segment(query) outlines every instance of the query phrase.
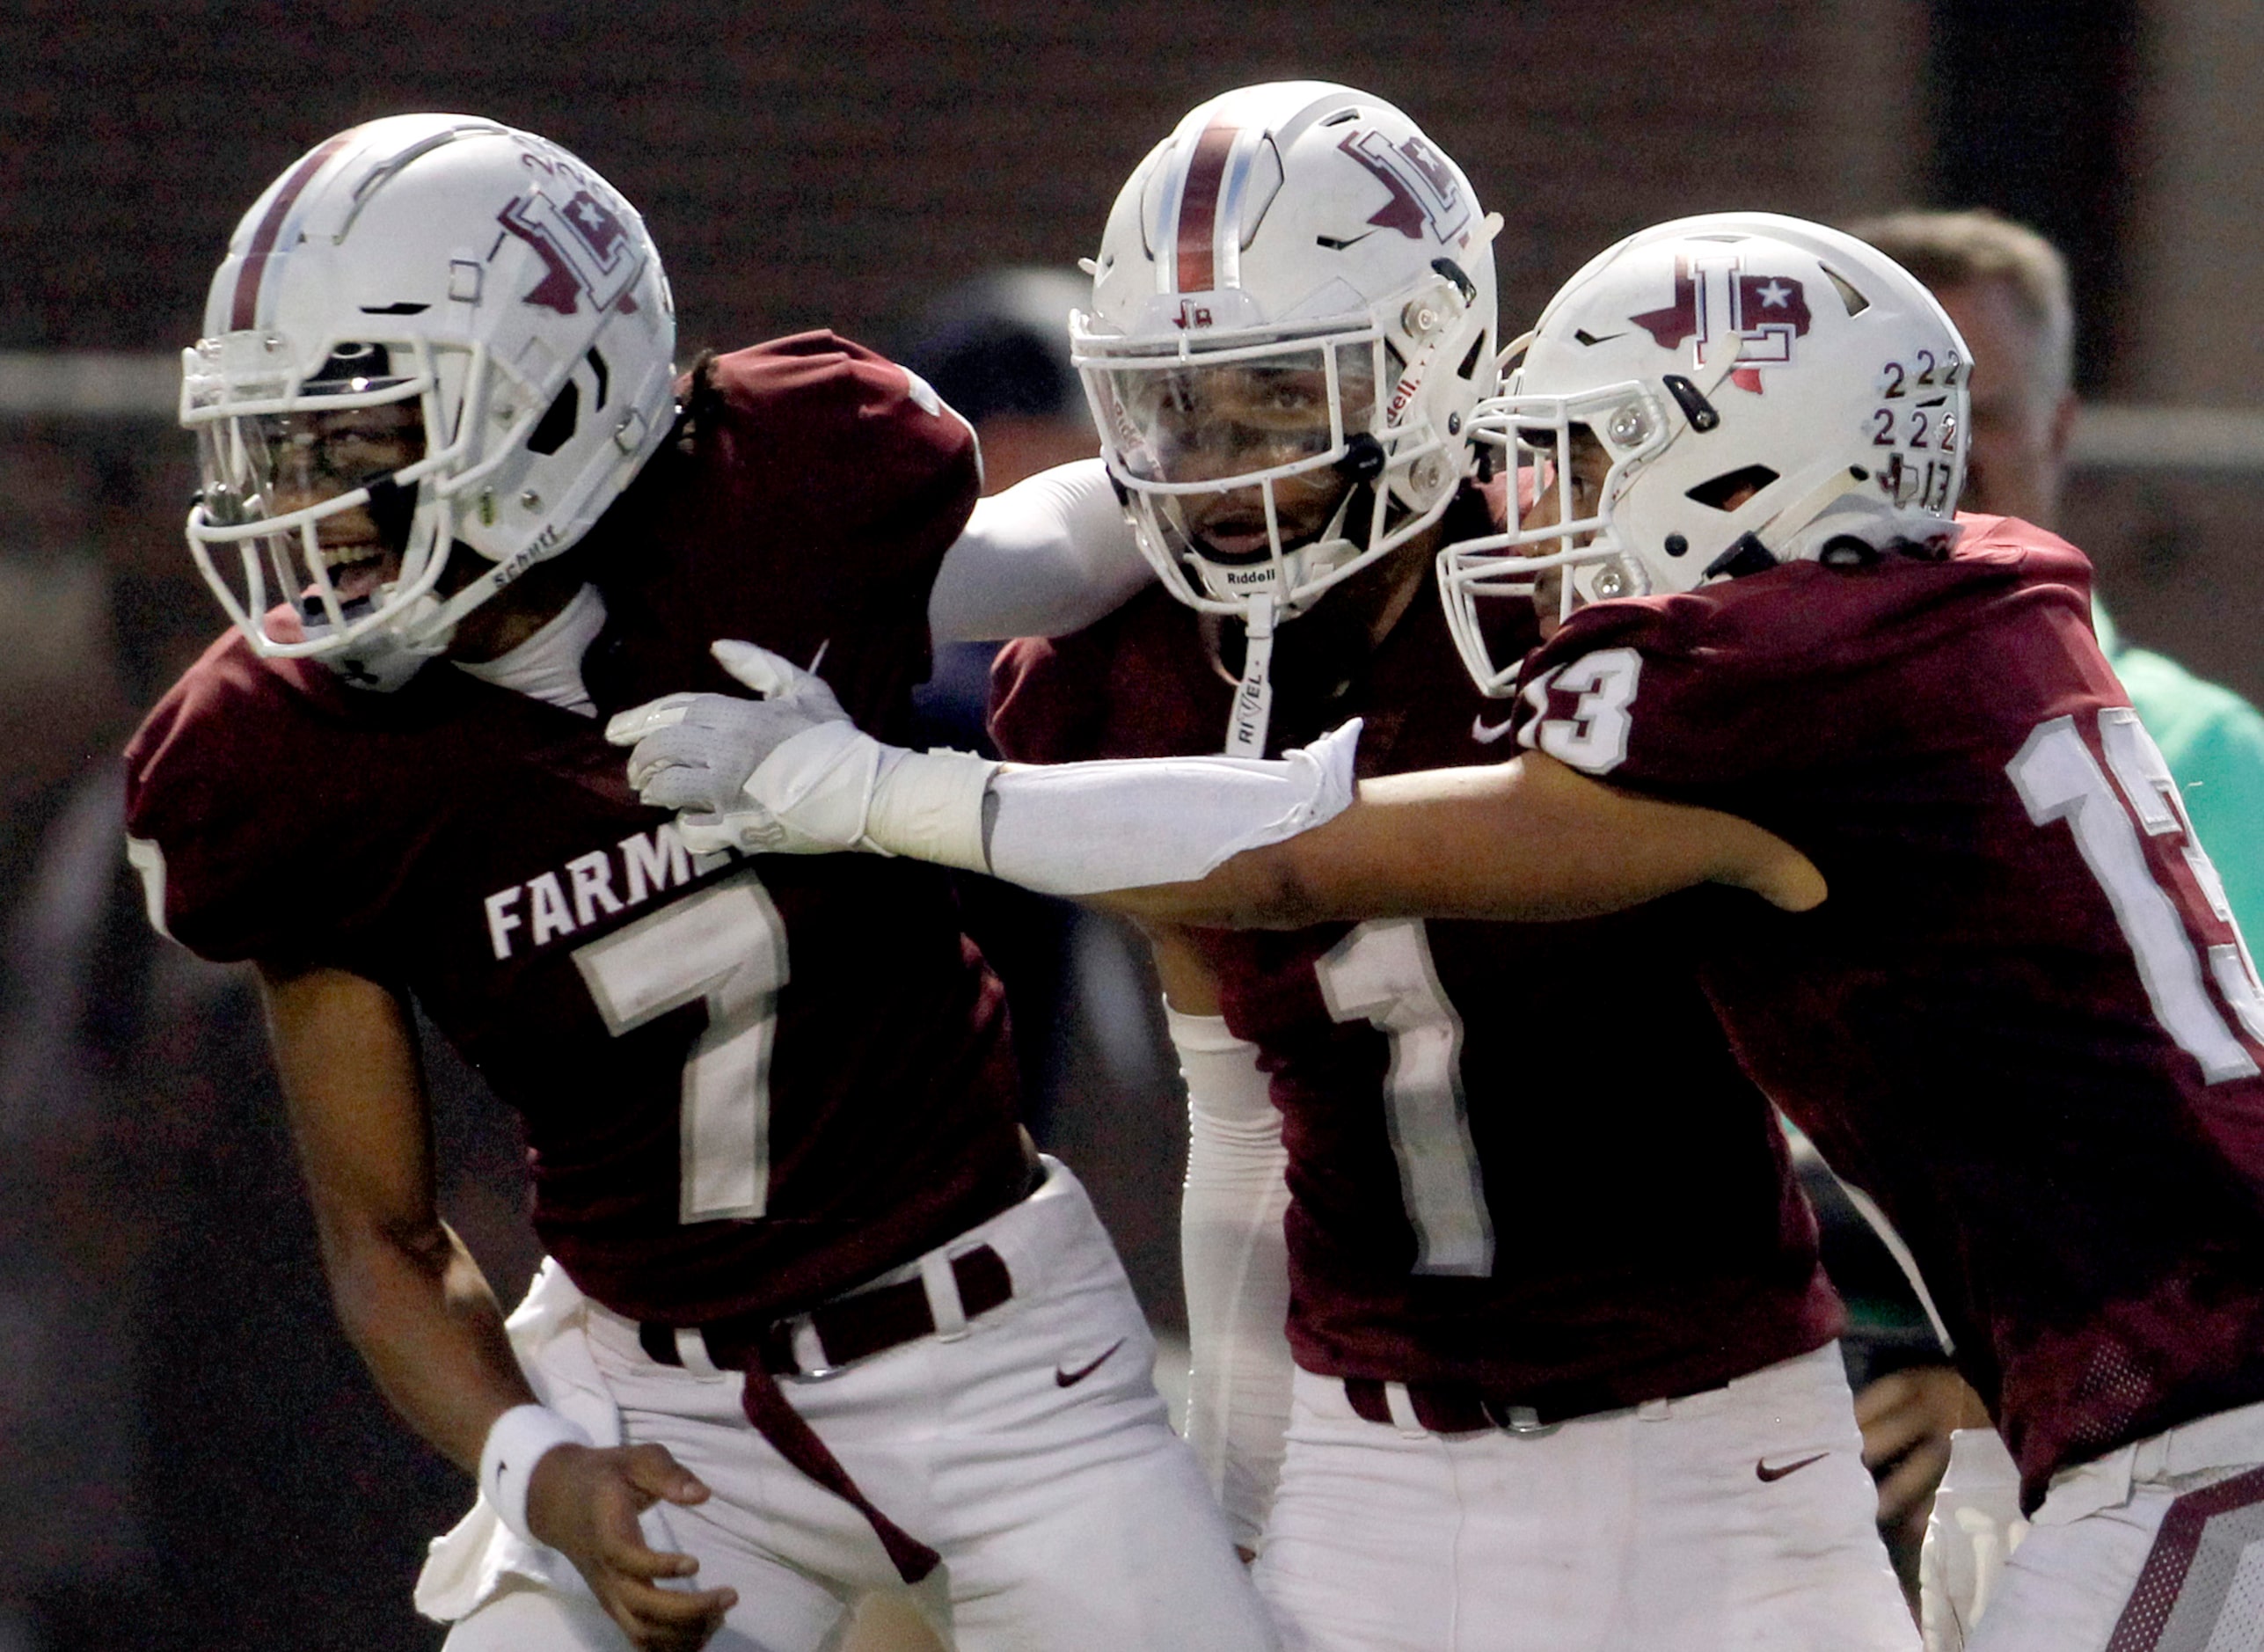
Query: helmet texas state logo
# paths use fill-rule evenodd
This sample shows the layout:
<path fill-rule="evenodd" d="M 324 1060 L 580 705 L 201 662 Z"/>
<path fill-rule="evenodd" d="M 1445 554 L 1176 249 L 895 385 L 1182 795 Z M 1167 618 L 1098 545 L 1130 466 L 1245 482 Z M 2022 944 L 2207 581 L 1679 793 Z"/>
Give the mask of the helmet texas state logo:
<path fill-rule="evenodd" d="M 1693 360 L 1700 368 L 1727 360 L 1735 365 L 1731 382 L 1755 394 L 1762 392 L 1760 367 L 1792 362 L 1795 340 L 1808 333 L 1812 320 L 1800 281 L 1793 278 L 1744 273 L 1741 256 L 1727 252 L 1719 259 L 1705 256 L 1676 259 L 1672 300 L 1665 308 L 1629 316 L 1630 322 L 1649 332 L 1661 348 L 1677 349 L 1685 340 L 1695 340 Z"/>
<path fill-rule="evenodd" d="M 578 189 L 561 208 L 538 189 L 511 201 L 498 216 L 505 229 L 533 245 L 544 259 L 548 274 L 523 299 L 570 317 L 576 312 L 581 293 L 588 293 L 598 313 L 624 297 L 643 267 L 634 243 L 615 212 L 588 188 Z"/>

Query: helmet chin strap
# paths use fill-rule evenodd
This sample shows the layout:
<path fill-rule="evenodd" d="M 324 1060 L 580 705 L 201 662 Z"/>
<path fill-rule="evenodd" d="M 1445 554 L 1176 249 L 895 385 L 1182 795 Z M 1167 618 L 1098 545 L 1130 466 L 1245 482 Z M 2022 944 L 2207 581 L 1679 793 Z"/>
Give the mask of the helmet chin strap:
<path fill-rule="evenodd" d="M 1236 691 L 1230 717 L 1225 753 L 1228 757 L 1262 758 L 1265 755 L 1272 698 L 1269 669 L 1274 633 L 1275 600 L 1272 592 L 1261 592 L 1246 598 L 1244 612 L 1246 636 L 1245 669 Z"/>
<path fill-rule="evenodd" d="M 1781 550 L 1844 495 L 1867 479 L 1866 471 L 1851 466 L 1835 471 L 1811 492 L 1785 507 L 1761 526 L 1742 534 L 1705 568 L 1704 578 L 1727 574 L 1733 578 L 1776 566 Z"/>
<path fill-rule="evenodd" d="M 389 626 L 371 632 L 335 653 L 319 655 L 320 660 L 352 686 L 376 692 L 392 692 L 405 686 L 429 660 L 439 655 L 447 647 L 449 633 L 444 630 L 436 639 L 422 634 L 413 640 L 405 631 L 425 632 L 416 622 L 439 606 L 428 595 L 412 603 L 405 627 Z"/>
<path fill-rule="evenodd" d="M 1227 757 L 1264 758 L 1269 727 L 1273 687 L 1270 681 L 1270 662 L 1277 619 L 1295 617 L 1301 608 L 1281 612 L 1282 602 L 1286 596 L 1288 554 L 1275 559 L 1283 588 L 1251 594 L 1242 598 L 1242 616 L 1245 628 L 1245 662 L 1231 710 L 1224 753 Z M 1356 477 L 1326 525 L 1292 553 L 1301 556 L 1332 545 L 1342 545 L 1353 558 L 1362 553 L 1344 536 L 1355 504 L 1369 491 L 1369 483 Z M 1266 485 L 1268 529 L 1279 537 L 1270 480 Z"/>

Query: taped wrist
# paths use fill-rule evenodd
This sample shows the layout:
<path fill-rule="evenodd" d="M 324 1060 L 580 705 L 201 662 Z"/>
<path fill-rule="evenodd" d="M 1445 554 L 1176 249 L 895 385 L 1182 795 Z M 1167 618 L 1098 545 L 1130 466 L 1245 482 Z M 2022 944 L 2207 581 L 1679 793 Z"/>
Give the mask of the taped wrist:
<path fill-rule="evenodd" d="M 999 764 L 976 755 L 946 749 L 920 753 L 882 748 L 883 757 L 866 815 L 863 846 L 886 854 L 903 855 L 974 872 L 990 872 L 984 848 L 983 812 L 985 792 Z"/>
<path fill-rule="evenodd" d="M 752 807 L 704 822 L 687 816 L 681 824 L 687 846 L 712 846 L 711 838 L 756 852 L 858 850 L 917 858 L 976 871 L 987 871 L 982 845 L 983 791 L 996 762 L 956 751 L 911 752 L 882 744 L 844 720 L 822 723 L 785 741 L 749 775 L 741 793 Z"/>
<path fill-rule="evenodd" d="M 1002 878 L 1045 893 L 1073 895 L 1197 881 L 1236 854 L 1278 842 L 1331 819 L 1351 802 L 1359 720 L 1354 720 L 1311 746 L 1267 761 L 1217 757 L 1116 760 L 1001 769 L 989 781 L 997 810 L 989 841 L 990 869 Z"/>
<path fill-rule="evenodd" d="M 1189 1095 L 1190 1144 L 1180 1239 L 1192 1356 L 1187 1436 L 1241 1547 L 1257 1549 L 1280 1477 L 1294 1369 L 1284 1330 L 1289 1295 L 1284 1220 L 1288 1202 L 1281 1122 L 1254 1045 L 1232 1036 L 1222 1018 L 1186 1015 L 1166 1005 L 1167 1020 Z"/>
<path fill-rule="evenodd" d="M 542 1545 L 527 1524 L 526 1495 L 535 1466 L 551 1448 L 563 1444 L 594 1444 L 588 1431 L 558 1412 L 538 1404 L 522 1404 L 507 1410 L 493 1423 L 482 1449 L 479 1467 L 479 1488 L 507 1528 L 530 1545 Z"/>

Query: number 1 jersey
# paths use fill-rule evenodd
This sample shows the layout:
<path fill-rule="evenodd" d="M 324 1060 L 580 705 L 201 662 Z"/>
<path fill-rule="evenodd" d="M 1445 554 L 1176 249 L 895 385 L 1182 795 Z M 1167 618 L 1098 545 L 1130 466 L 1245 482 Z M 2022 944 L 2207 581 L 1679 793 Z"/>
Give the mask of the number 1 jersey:
<path fill-rule="evenodd" d="M 1218 979 L 1230 1030 L 1260 1046 L 1289 1155 L 1290 1340 L 1299 1365 L 1322 1375 L 1477 1385 L 1489 1396 L 1567 1415 L 1700 1390 L 1823 1344 L 1840 1328 L 1841 1306 L 1818 1267 L 1815 1232 L 1771 1107 L 1738 1069 L 1694 979 L 1692 945 L 1713 898 L 1702 895 L 1654 910 L 1590 922 L 1530 925 L 1457 921 L 1328 924 L 1290 933 L 1194 932 Z M 1098 625 L 1068 639 L 1011 644 L 994 676 L 994 731 L 1008 756 L 1032 761 L 1215 753 L 1222 745 L 1234 683 L 1218 673 L 1198 616 L 1153 588 Z M 1358 757 L 1362 776 L 1469 764 L 1511 753 L 1503 707 L 1478 695 L 1459 667 L 1435 589 L 1427 588 L 1372 654 L 1362 619 L 1334 597 L 1280 630 L 1274 656 L 1275 748 L 1297 744 L 1352 714 L 1368 720 Z M 1463 532 L 1485 530 L 1474 496 L 1464 497 Z"/>
<path fill-rule="evenodd" d="M 2092 637 L 2086 560 L 2051 535 L 2012 519 L 1973 518 L 1956 552 L 1933 563 L 1893 554 L 1862 568 L 1797 562 L 1680 596 L 1601 603 L 1577 613 L 1525 664 L 1519 740 L 1607 782 L 1749 818 L 1806 852 L 1830 886 L 1820 909 L 1793 916 L 1748 900 L 1706 947 L 1706 986 L 1747 1067 L 1848 1179 L 1871 1192 L 1908 1241 L 1956 1341 L 1959 1364 L 1996 1413 L 2034 1504 L 2056 1469 L 2202 1414 L 2264 1399 L 2264 1007 L 2213 869 L 2188 829 L 2176 788 Z"/>
<path fill-rule="evenodd" d="M 927 592 L 977 490 L 972 433 L 903 370 L 829 334 L 813 333 L 714 360 L 686 442 L 659 453 L 581 546 L 609 618 L 582 662 L 595 720 L 479 681 L 438 661 L 392 695 L 351 690 L 318 662 L 259 659 L 231 632 L 169 692 L 129 746 L 128 827 L 164 926 L 206 957 L 340 967 L 410 993 L 526 1123 L 540 1237 L 585 1292 L 627 1316 L 679 1323 L 803 1308 L 934 1246 L 1012 1202 L 1027 1179 L 999 988 L 960 936 L 954 898 L 940 869 L 867 857 L 688 857 L 667 814 L 640 805 L 602 729 L 607 714 L 675 689 L 742 692 L 707 655 L 711 639 L 746 638 L 819 669 L 854 718 L 882 738 L 906 736 L 910 689 L 927 670 Z"/>

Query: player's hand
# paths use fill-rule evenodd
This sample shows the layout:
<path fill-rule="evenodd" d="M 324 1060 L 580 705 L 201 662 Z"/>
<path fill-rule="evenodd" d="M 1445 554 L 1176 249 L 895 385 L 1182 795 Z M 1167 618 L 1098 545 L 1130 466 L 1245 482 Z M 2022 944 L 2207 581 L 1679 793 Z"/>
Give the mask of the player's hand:
<path fill-rule="evenodd" d="M 850 720 L 829 686 L 818 676 L 755 645 L 725 639 L 712 645 L 716 658 L 733 676 L 755 690 L 759 698 L 697 693 L 674 693 L 617 714 L 607 723 L 606 738 L 614 744 L 632 746 L 628 779 L 648 806 L 718 815 L 745 806 L 744 787 L 753 771 L 786 740 L 821 724 Z"/>
<path fill-rule="evenodd" d="M 637 1517 L 659 1501 L 693 1506 L 709 1496 L 709 1489 L 657 1444 L 605 1449 L 561 1444 L 544 1453 L 537 1464 L 528 1486 L 527 1517 L 530 1531 L 573 1561 L 603 1608 L 636 1647 L 655 1652 L 694 1652 L 714 1634 L 738 1596 L 729 1588 L 700 1590 L 662 1587 L 662 1580 L 690 1578 L 698 1568 L 694 1556 L 655 1551 L 644 1539 Z"/>
<path fill-rule="evenodd" d="M 768 650 L 727 639 L 712 644 L 712 653 L 729 673 L 764 698 L 678 692 L 619 713 L 608 722 L 607 739 L 632 747 L 627 776 L 645 803 L 679 811 L 678 830 L 688 849 L 697 854 L 727 847 L 755 852 L 826 852 L 859 847 L 883 748 L 855 728 L 824 680 Z"/>
<path fill-rule="evenodd" d="M 1863 1459 L 1879 1481 L 1879 1524 L 1889 1527 L 1924 1518 L 1949 1459 L 1951 1433 L 1957 1429 L 1991 1426 L 1980 1400 L 1949 1365 L 1924 1365 L 1894 1372 L 1868 1384 L 1855 1400 L 1855 1414 L 1864 1442 Z"/>

